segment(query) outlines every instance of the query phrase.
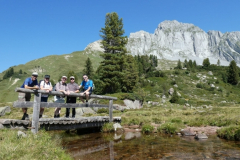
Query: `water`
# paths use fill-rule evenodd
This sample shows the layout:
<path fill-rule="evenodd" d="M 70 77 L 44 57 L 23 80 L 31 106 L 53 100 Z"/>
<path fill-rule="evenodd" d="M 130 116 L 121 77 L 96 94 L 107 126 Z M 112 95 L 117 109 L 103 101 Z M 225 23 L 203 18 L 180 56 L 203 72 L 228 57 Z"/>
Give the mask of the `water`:
<path fill-rule="evenodd" d="M 66 150 L 74 159 L 89 160 L 106 160 L 110 159 L 121 160 L 136 160 L 169 159 L 173 160 L 178 159 L 224 159 L 231 160 L 240 159 L 240 142 L 228 141 L 221 139 L 216 136 L 209 136 L 209 138 L 204 140 L 195 140 L 194 137 L 182 137 L 175 135 L 174 136 L 168 135 L 153 134 L 149 135 L 144 135 L 138 132 L 126 132 L 128 133 L 119 134 L 111 133 L 113 134 L 94 133 L 79 135 L 72 138 L 70 133 L 68 137 L 63 138 L 63 145 Z"/>

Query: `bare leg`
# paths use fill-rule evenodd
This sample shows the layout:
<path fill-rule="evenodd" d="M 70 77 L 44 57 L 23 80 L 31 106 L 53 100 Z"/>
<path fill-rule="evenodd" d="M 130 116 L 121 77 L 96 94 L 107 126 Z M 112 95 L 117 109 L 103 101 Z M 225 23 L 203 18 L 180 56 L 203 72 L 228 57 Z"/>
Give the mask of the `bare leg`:
<path fill-rule="evenodd" d="M 45 108 L 40 108 L 40 115 L 43 115 L 44 109 Z"/>
<path fill-rule="evenodd" d="M 27 108 L 22 108 L 22 110 L 24 114 L 27 113 Z"/>
<path fill-rule="evenodd" d="M 83 97 L 79 97 L 82 102 L 84 103 L 84 101 Z M 82 96 L 85 94 L 81 93 L 79 94 Z"/>

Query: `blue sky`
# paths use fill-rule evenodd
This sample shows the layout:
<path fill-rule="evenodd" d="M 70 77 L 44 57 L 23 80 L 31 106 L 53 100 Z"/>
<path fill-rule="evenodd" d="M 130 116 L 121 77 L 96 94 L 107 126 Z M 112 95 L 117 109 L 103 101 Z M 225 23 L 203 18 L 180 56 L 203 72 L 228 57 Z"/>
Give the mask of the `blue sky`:
<path fill-rule="evenodd" d="M 100 30 L 104 25 L 106 13 L 113 12 L 117 12 L 119 17 L 123 18 L 124 27 L 126 36 L 129 36 L 130 33 L 142 30 L 152 33 L 157 28 L 158 24 L 165 20 L 176 20 L 185 23 L 191 23 L 199 27 L 205 31 L 214 30 L 218 30 L 222 32 L 240 31 L 240 8 L 240 0 L 151 0 L 0 0 L 0 64 L 0 73 L 12 66 L 26 63 L 32 60 L 46 56 L 51 55 L 69 54 L 75 51 L 82 51 L 90 43 L 100 39 Z"/>

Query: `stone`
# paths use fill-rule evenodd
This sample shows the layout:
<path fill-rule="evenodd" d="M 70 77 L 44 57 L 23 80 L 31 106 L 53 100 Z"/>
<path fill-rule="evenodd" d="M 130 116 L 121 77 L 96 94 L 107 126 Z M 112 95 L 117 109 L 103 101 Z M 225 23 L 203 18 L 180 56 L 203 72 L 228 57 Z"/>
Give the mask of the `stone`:
<path fill-rule="evenodd" d="M 83 108 L 76 108 L 76 115 L 74 116 L 82 116 L 84 113 L 82 109 Z"/>
<path fill-rule="evenodd" d="M 18 130 L 17 135 L 20 139 L 22 136 L 23 138 L 27 137 L 27 134 L 21 131 L 19 131 Z"/>
<path fill-rule="evenodd" d="M 0 125 L 0 129 L 4 129 L 5 128 L 1 123 Z"/>
<path fill-rule="evenodd" d="M 197 135 L 193 132 L 189 130 L 185 130 L 183 129 L 179 132 L 183 135 L 181 136 L 194 136 Z"/>
<path fill-rule="evenodd" d="M 164 99 L 162 99 L 162 103 L 166 103 L 166 100 Z"/>
<path fill-rule="evenodd" d="M 208 136 L 204 134 L 196 134 L 195 139 L 208 139 Z"/>
<path fill-rule="evenodd" d="M 156 97 L 159 98 L 160 98 L 160 95 L 155 94 Z"/>
<path fill-rule="evenodd" d="M 177 88 L 178 88 L 178 85 L 176 84 L 172 85 Z"/>
<path fill-rule="evenodd" d="M 4 106 L 6 107 L 0 107 L 0 117 L 5 115 L 5 113 L 10 113 L 11 111 L 10 107 L 8 106 Z"/>
<path fill-rule="evenodd" d="M 181 96 L 181 95 L 178 91 L 177 94 L 180 98 Z"/>
<path fill-rule="evenodd" d="M 91 114 L 95 114 L 97 112 L 93 111 L 90 107 L 83 107 L 82 110 L 84 114 L 90 113 Z"/>
<path fill-rule="evenodd" d="M 166 99 L 166 96 L 164 95 L 161 97 L 164 99 Z"/>
<path fill-rule="evenodd" d="M 152 102 L 152 105 L 159 105 L 159 102 Z"/>
<path fill-rule="evenodd" d="M 212 71 L 210 71 L 209 70 L 208 75 L 213 75 Z"/>
<path fill-rule="evenodd" d="M 139 100 L 135 100 L 133 103 L 136 109 L 139 109 L 143 107 L 141 102 Z"/>
<path fill-rule="evenodd" d="M 215 88 L 215 85 L 214 84 L 210 84 L 210 87 Z"/>
<path fill-rule="evenodd" d="M 130 108 L 131 109 L 136 109 L 136 108 L 133 101 L 132 100 L 124 99 L 124 101 L 123 101 L 125 105 L 126 106 Z"/>
<path fill-rule="evenodd" d="M 121 130 L 122 126 L 118 123 L 114 123 L 113 126 L 115 131 L 118 129 L 116 128 L 120 128 Z"/>
<path fill-rule="evenodd" d="M 134 138 L 134 133 L 132 132 L 126 132 L 125 136 L 125 140 L 129 140 Z"/>
<path fill-rule="evenodd" d="M 173 87 L 172 89 L 171 87 L 168 92 L 170 95 L 173 95 L 174 91 Z"/>

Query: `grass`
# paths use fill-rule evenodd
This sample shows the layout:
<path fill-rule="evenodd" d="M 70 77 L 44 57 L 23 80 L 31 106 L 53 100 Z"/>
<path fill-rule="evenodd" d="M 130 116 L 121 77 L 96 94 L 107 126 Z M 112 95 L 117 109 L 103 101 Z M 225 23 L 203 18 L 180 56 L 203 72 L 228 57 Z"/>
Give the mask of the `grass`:
<path fill-rule="evenodd" d="M 31 131 L 23 131 L 26 132 L 27 136 L 26 138 L 20 137 L 17 136 L 17 131 L 15 130 L 11 130 L 3 129 L 5 130 L 0 130 L 0 159 L 8 160 L 17 159 L 21 160 L 28 159 L 64 159 L 69 160 L 73 159 L 61 148 L 61 137 L 56 138 L 58 137 L 52 138 L 54 137 L 50 134 L 43 131 L 40 132 L 36 135 L 32 134 Z"/>

